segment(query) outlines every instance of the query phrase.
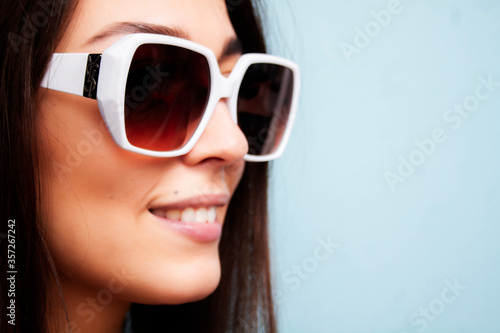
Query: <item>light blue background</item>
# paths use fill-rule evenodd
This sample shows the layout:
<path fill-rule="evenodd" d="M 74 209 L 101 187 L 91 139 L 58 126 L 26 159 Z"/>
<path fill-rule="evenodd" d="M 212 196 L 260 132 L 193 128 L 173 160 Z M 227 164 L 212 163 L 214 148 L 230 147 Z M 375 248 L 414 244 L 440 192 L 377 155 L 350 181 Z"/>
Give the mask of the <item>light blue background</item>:
<path fill-rule="evenodd" d="M 348 61 L 341 51 L 341 42 L 354 45 L 355 27 L 362 30 L 374 20 L 372 11 L 386 10 L 390 1 L 300 0 L 269 0 L 268 12 L 273 53 L 292 57 L 300 64 L 303 77 L 300 110 L 294 131 L 284 156 L 274 163 L 271 181 L 272 242 L 281 332 L 485 332 L 500 332 L 500 86 L 455 128 L 443 118 L 447 111 L 474 94 L 482 76 L 500 83 L 500 0 L 400 0 L 401 13 L 391 16 L 391 22 L 378 33 L 373 29 L 371 41 Z M 414 161 L 423 156 L 425 160 L 392 191 L 384 176 L 387 171 L 396 174 L 402 158 L 408 160 L 413 152 Z M 442 129 L 446 138 L 429 155 L 418 155 L 416 141 L 430 139 L 435 128 Z M 316 248 L 329 238 L 339 246 L 331 253 Z M 448 284 L 459 284 L 459 290 L 451 291 Z M 430 317 L 422 315 L 426 308 Z"/>

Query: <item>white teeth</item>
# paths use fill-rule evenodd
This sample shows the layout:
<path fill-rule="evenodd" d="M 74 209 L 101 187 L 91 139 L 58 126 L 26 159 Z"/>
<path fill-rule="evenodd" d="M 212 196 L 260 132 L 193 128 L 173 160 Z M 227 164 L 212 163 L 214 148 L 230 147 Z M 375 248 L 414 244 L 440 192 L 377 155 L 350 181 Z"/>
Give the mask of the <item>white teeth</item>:
<path fill-rule="evenodd" d="M 192 208 L 188 208 L 184 210 L 181 215 L 181 221 L 184 222 L 195 222 L 196 214 L 195 215 L 195 210 Z"/>
<path fill-rule="evenodd" d="M 176 221 L 181 221 L 187 223 L 214 223 L 216 220 L 216 207 L 208 207 L 192 208 L 190 207 L 183 210 L 167 210 L 155 209 L 151 211 L 154 215 Z"/>
<path fill-rule="evenodd" d="M 211 223 L 215 222 L 216 216 L 216 208 L 214 207 L 210 207 L 208 210 L 207 219 L 209 223 Z"/>
<path fill-rule="evenodd" d="M 196 211 L 195 216 L 196 214 L 195 221 L 195 222 L 199 223 L 203 223 L 208 221 L 207 213 L 207 209 L 205 208 L 200 208 Z"/>

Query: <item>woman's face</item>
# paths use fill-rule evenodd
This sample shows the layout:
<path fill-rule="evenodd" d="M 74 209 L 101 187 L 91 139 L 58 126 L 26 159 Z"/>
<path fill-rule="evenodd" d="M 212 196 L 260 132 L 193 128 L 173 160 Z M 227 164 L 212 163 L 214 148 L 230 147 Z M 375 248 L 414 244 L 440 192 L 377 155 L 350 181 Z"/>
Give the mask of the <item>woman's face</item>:
<path fill-rule="evenodd" d="M 219 237 L 230 199 L 244 171 L 243 157 L 248 148 L 245 138 L 231 118 L 225 100 L 220 101 L 205 131 L 193 149 L 187 155 L 171 158 L 159 158 L 144 156 L 123 150 L 116 145 L 105 128 L 96 101 L 55 91 L 43 90 L 40 95 L 39 108 L 39 141 L 41 148 L 41 161 L 46 171 L 42 176 L 42 183 L 48 191 L 42 203 L 50 208 L 44 225 L 49 247 L 62 274 L 63 287 L 66 298 L 87 296 L 112 295 L 113 300 L 151 304 L 176 304 L 199 300 L 209 295 L 217 286 L 220 276 L 220 266 L 218 252 Z M 126 34 L 164 27 L 176 31 L 186 38 L 209 48 L 216 54 L 223 75 L 229 73 L 240 55 L 236 52 L 227 54 L 227 47 L 236 37 L 223 0 L 81 0 L 55 52 L 72 53 L 100 53 Z M 202 223 L 177 221 L 180 219 L 197 219 Z M 171 219 L 161 217 L 167 210 Z M 215 213 L 215 222 L 206 223 Z"/>

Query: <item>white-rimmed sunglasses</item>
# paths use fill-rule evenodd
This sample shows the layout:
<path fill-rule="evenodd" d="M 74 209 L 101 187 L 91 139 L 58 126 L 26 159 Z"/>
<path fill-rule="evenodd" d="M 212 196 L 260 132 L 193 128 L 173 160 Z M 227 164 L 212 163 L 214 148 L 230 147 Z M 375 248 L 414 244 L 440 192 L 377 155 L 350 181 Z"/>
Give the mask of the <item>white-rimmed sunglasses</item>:
<path fill-rule="evenodd" d="M 204 131 L 220 99 L 227 98 L 231 115 L 248 140 L 249 150 L 245 157 L 246 161 L 269 161 L 281 155 L 289 138 L 297 108 L 300 83 L 298 66 L 289 60 L 266 54 L 245 54 L 240 57 L 229 76 L 225 77 L 221 74 L 216 57 L 210 49 L 190 41 L 175 37 L 152 34 L 132 34 L 124 37 L 100 54 L 76 53 L 55 53 L 40 86 L 89 98 L 97 99 L 100 112 L 115 142 L 123 149 L 150 156 L 169 157 L 184 155 L 191 150 Z"/>

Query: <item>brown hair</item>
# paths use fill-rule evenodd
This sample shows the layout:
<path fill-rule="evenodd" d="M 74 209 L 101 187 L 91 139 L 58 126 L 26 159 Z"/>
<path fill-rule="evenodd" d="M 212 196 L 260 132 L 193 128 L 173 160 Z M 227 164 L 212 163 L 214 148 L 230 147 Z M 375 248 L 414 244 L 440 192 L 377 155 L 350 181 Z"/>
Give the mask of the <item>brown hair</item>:
<path fill-rule="evenodd" d="M 75 1 L 65 0 L 6 0 L 0 13 L 0 37 L 2 48 L 0 52 L 1 77 L 0 98 L 1 125 L 0 134 L 1 139 L 0 204 L 0 241 L 2 252 L 0 259 L 0 332 L 47 332 L 47 290 L 49 283 L 58 282 L 57 273 L 39 227 L 44 215 L 40 198 L 44 198 L 39 183 L 40 166 L 37 157 L 37 128 L 36 95 L 42 77 L 51 55 L 58 42 L 59 32 L 63 31 L 75 5 Z M 244 175 L 232 199 L 227 215 L 220 246 L 222 277 L 219 286 L 214 293 L 202 301 L 174 306 L 154 306 L 133 304 L 130 313 L 134 332 L 164 331 L 166 322 L 173 332 L 276 332 L 272 298 L 267 229 L 267 163 L 247 163 Z M 244 52 L 266 52 L 260 21 L 256 13 L 255 0 L 226 0 L 228 12 L 235 30 L 244 47 Z M 17 271 L 15 285 L 15 326 L 8 323 L 9 306 L 12 298 L 7 294 L 11 284 L 7 281 L 7 237 L 9 220 L 15 220 L 15 262 Z"/>

